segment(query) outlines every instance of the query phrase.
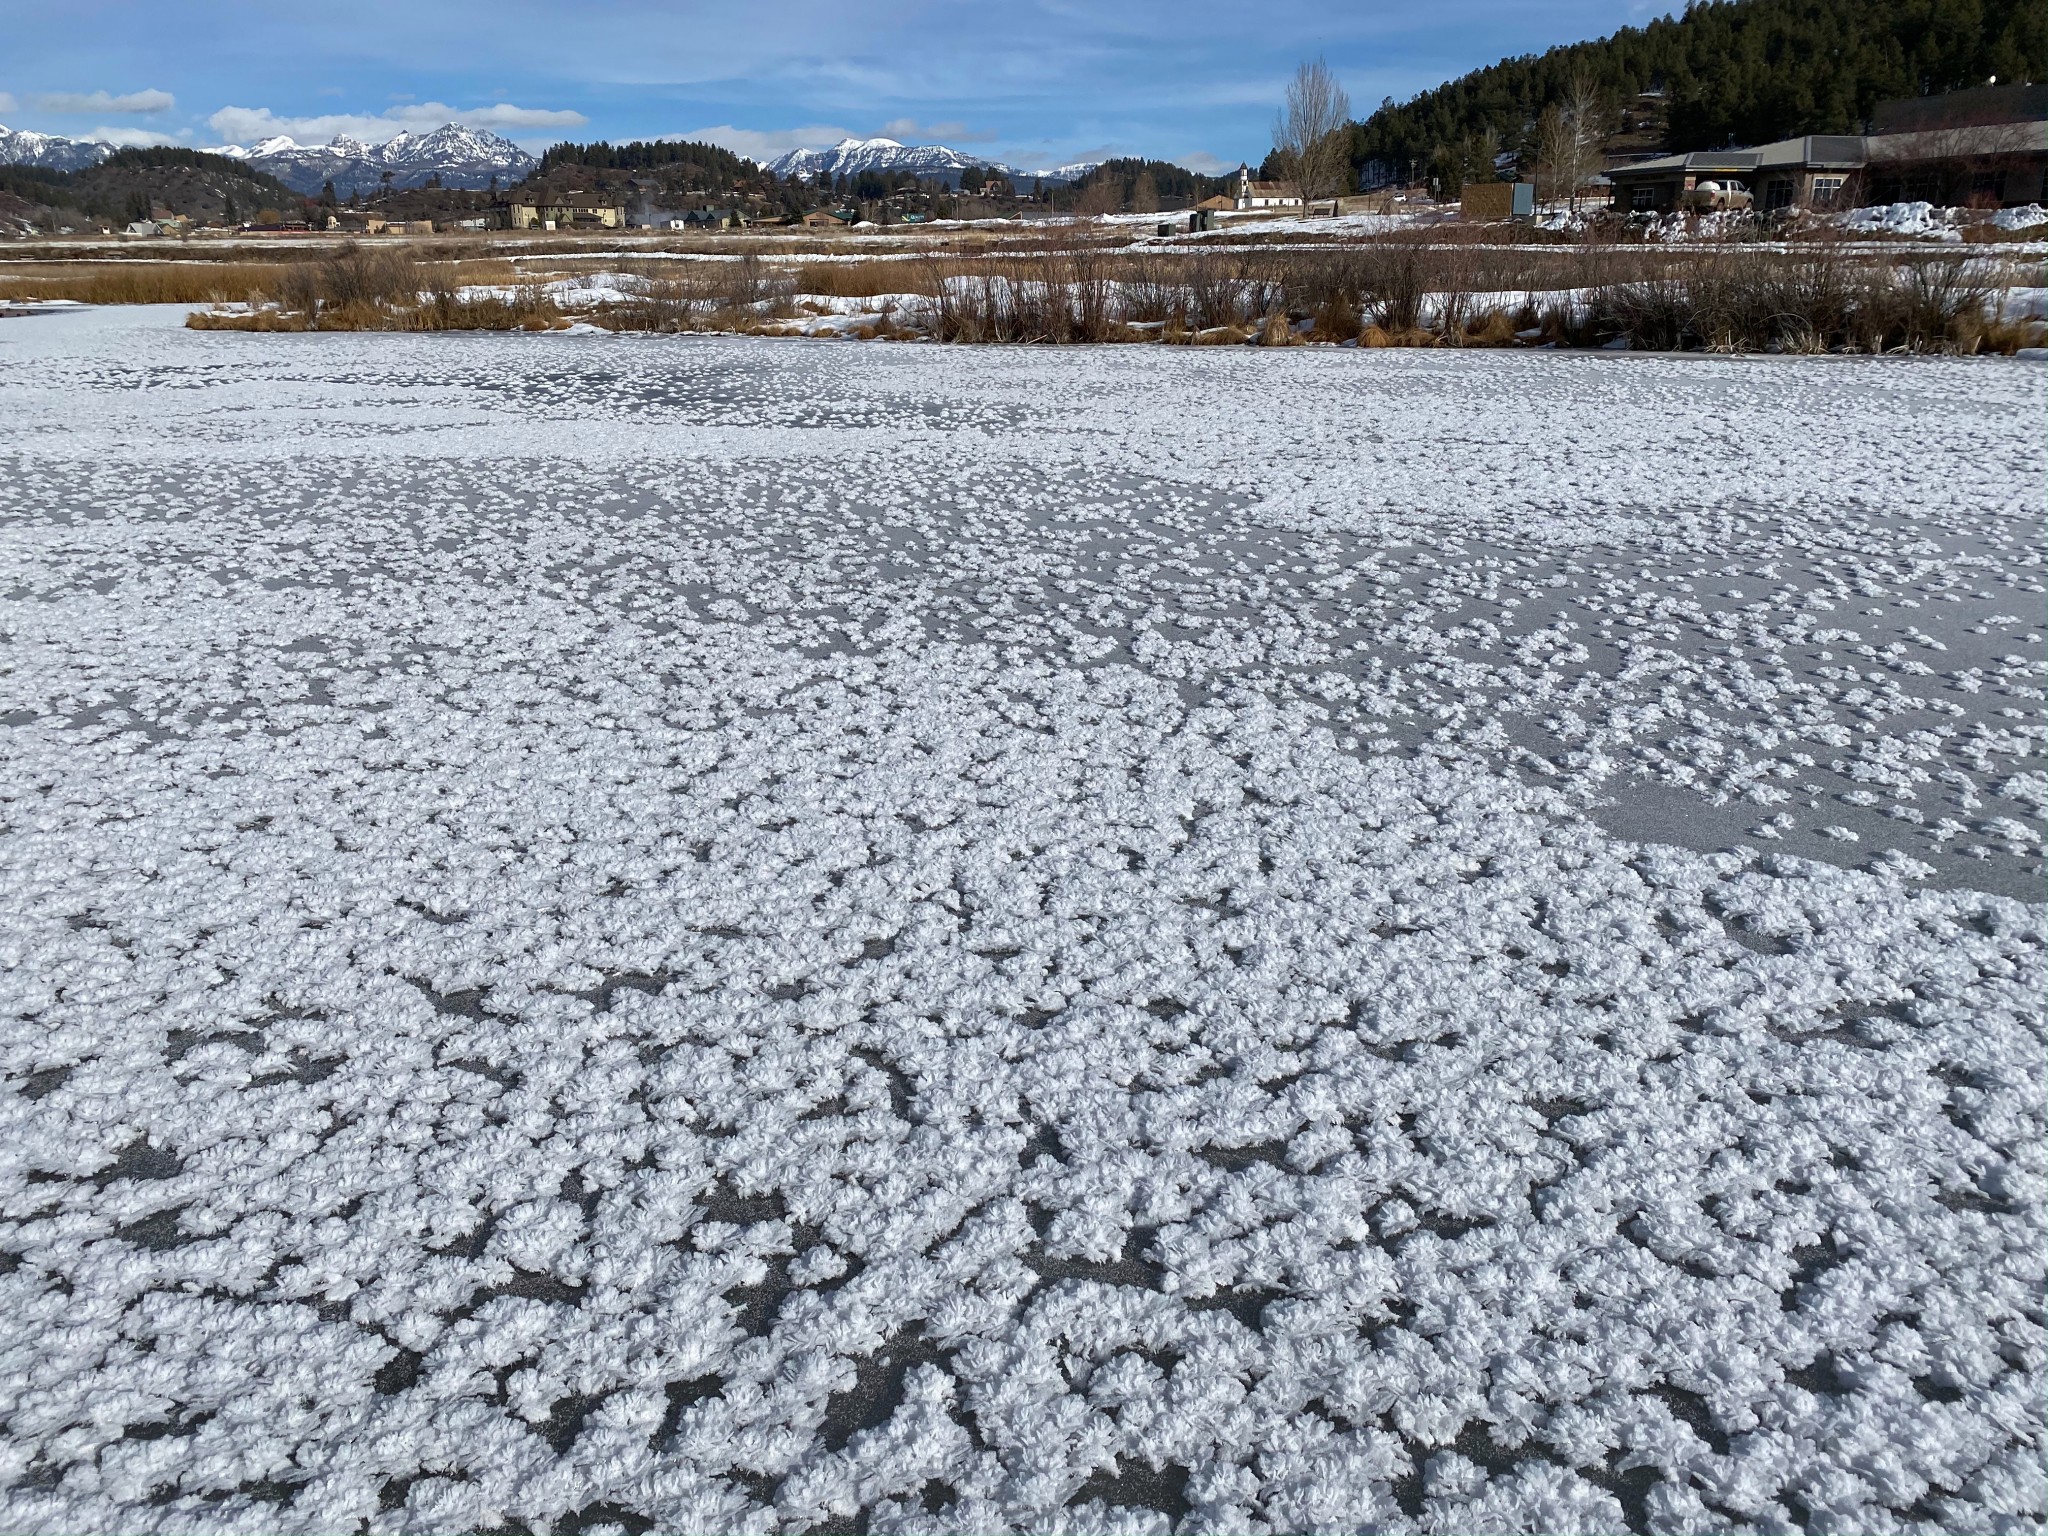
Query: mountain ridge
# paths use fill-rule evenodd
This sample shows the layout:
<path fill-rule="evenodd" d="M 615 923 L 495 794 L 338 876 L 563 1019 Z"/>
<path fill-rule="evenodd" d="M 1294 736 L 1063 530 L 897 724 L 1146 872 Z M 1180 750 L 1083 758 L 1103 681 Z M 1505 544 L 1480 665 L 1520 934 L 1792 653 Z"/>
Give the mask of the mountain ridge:
<path fill-rule="evenodd" d="M 450 123 L 423 135 L 406 130 L 375 146 L 342 133 L 324 145 L 304 145 L 286 135 L 276 135 L 249 146 L 226 145 L 212 152 L 255 164 L 300 193 L 317 193 L 330 180 L 340 195 L 381 188 L 388 172 L 393 188 L 411 188 L 437 176 L 444 187 L 482 189 L 495 178 L 502 183 L 522 180 L 538 162 L 513 142 L 487 131 Z"/>
<path fill-rule="evenodd" d="M 447 188 L 482 189 L 495 177 L 508 184 L 524 178 L 538 162 L 519 146 L 495 134 L 451 122 L 423 135 L 404 130 L 376 146 L 342 133 L 324 145 L 304 145 L 287 135 L 274 135 L 249 145 L 212 146 L 202 151 L 252 165 L 304 196 L 318 193 L 331 180 L 340 194 L 381 189 L 387 171 L 394 189 L 415 188 L 434 176 Z M 118 148 L 104 141 L 75 139 L 0 126 L 0 164 L 64 171 L 84 170 L 107 160 Z"/>
<path fill-rule="evenodd" d="M 910 145 L 879 136 L 865 139 L 849 137 L 827 149 L 797 148 L 757 163 L 784 180 L 793 176 L 810 181 L 822 174 L 834 177 L 909 171 L 923 179 L 937 179 L 958 187 L 961 173 L 972 168 L 985 168 L 1016 182 L 1040 181 L 1070 183 L 1084 178 L 1099 162 L 1077 163 L 1044 170 L 1024 170 L 984 157 L 968 155 L 942 144 Z"/>
<path fill-rule="evenodd" d="M 14 130 L 0 124 L 0 165 L 15 165 L 48 170 L 71 171 L 86 169 L 103 161 L 114 151 L 114 146 L 101 141 L 81 140 L 29 130 Z"/>

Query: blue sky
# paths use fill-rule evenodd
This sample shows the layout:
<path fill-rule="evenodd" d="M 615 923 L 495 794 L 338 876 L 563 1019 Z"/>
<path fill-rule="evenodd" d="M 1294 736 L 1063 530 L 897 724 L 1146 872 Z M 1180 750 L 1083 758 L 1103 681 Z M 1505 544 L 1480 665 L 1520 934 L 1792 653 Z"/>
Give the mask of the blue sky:
<path fill-rule="evenodd" d="M 964 3 L 960 0 L 755 0 L 748 4 L 629 0 L 363 0 L 315 7 L 290 0 L 72 0 L 59 5 L 0 4 L 0 124 L 124 142 L 245 143 L 274 132 L 321 143 L 342 130 L 373 141 L 455 120 L 490 128 L 534 149 L 560 138 L 690 136 L 758 155 L 853 135 L 948 143 L 1029 168 L 1136 153 L 1213 169 L 1262 156 L 1285 78 L 1303 57 L 1325 56 L 1362 114 L 1387 94 L 1400 98 L 1499 57 L 1604 34 L 1669 9 L 1645 0 L 1134 0 L 1108 5 L 1062 0 Z"/>

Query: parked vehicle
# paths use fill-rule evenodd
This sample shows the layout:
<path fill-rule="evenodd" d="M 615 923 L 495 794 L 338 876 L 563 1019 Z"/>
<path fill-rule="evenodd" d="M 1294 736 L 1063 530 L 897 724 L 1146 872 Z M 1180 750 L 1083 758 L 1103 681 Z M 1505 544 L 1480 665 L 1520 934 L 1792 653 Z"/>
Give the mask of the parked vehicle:
<path fill-rule="evenodd" d="M 1740 210 L 1750 208 L 1753 196 L 1741 182 L 1701 181 L 1691 190 L 1682 195 L 1680 206 L 1686 210 L 1702 212 Z"/>

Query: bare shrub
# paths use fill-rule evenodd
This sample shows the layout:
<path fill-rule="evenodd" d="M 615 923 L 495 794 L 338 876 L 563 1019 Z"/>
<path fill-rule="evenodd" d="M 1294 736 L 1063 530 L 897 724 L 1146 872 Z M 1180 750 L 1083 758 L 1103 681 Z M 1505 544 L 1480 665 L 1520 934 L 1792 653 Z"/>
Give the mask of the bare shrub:
<path fill-rule="evenodd" d="M 1683 276 L 1676 275 L 1605 285 L 1594 291 L 1589 300 L 1589 330 L 1596 338 L 1626 340 L 1631 346 L 1656 350 L 1678 350 L 1693 336 L 1693 306 L 1691 286 Z"/>
<path fill-rule="evenodd" d="M 1285 299 L 1278 283 L 1252 266 L 1248 255 L 1206 248 L 1187 258 L 1188 326 L 1197 331 L 1257 323 Z"/>
<path fill-rule="evenodd" d="M 321 275 L 310 262 L 285 268 L 269 288 L 268 295 L 280 309 L 286 312 L 311 317 L 317 312 L 325 287 Z"/>
<path fill-rule="evenodd" d="M 616 306 L 602 319 L 610 328 L 661 333 L 692 331 L 707 306 L 692 283 L 673 275 L 643 279 L 632 298 L 622 305 Z"/>
<path fill-rule="evenodd" d="M 411 254 L 396 248 L 371 249 L 349 245 L 320 262 L 318 276 L 320 302 L 343 309 L 364 305 L 408 305 L 418 303 L 423 277 Z"/>
<path fill-rule="evenodd" d="M 727 328 L 743 327 L 752 320 L 788 313 L 797 287 L 793 274 L 765 262 L 751 250 L 732 261 L 710 265 L 707 286 L 715 317 Z"/>
<path fill-rule="evenodd" d="M 1138 258 L 1124 268 L 1121 277 L 1124 320 L 1138 323 L 1157 323 L 1185 327 L 1188 310 L 1187 286 L 1182 280 L 1181 268 L 1189 258 L 1149 255 Z"/>
<path fill-rule="evenodd" d="M 1428 290 L 1418 249 L 1413 243 L 1381 240 L 1362 249 L 1359 267 L 1359 283 L 1364 306 L 1375 322 L 1389 333 L 1418 327 Z"/>
<path fill-rule="evenodd" d="M 1960 256 L 1910 261 L 1901 265 L 1895 287 L 1899 302 L 1897 314 L 1900 346 L 1915 351 L 1960 349 L 1966 338 L 1989 311 L 1991 292 L 1987 281 L 1973 272 L 1969 260 Z"/>

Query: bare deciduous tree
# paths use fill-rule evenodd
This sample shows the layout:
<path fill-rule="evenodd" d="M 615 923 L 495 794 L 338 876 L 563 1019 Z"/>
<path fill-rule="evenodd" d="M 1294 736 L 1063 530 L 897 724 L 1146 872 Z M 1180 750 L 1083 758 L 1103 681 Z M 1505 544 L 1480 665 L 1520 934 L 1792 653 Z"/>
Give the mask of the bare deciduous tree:
<path fill-rule="evenodd" d="M 1580 187 L 1602 169 L 1602 147 L 1611 130 L 1610 113 L 1598 90 L 1584 76 L 1575 76 L 1561 101 L 1546 110 L 1538 124 L 1539 154 L 1550 184 L 1549 201 L 1563 195 L 1576 211 Z"/>
<path fill-rule="evenodd" d="M 1305 205 L 1325 197 L 1335 197 L 1347 188 L 1350 178 L 1349 133 L 1350 105 L 1346 94 L 1325 62 L 1319 59 L 1301 64 L 1290 83 L 1274 126 L 1275 157 L 1285 178 L 1294 184 Z"/>
<path fill-rule="evenodd" d="M 1568 162 L 1571 156 L 1570 130 L 1561 108 L 1554 104 L 1543 109 L 1538 120 L 1536 134 L 1536 198 L 1545 205 L 1557 199 L 1560 188 L 1568 186 Z"/>
<path fill-rule="evenodd" d="M 1138 175 L 1133 186 L 1130 202 L 1131 211 L 1138 213 L 1154 213 L 1160 211 L 1160 196 L 1156 180 L 1152 172 L 1147 169 Z"/>
<path fill-rule="evenodd" d="M 1121 186 L 1108 176 L 1098 174 L 1097 178 L 1089 182 L 1083 189 L 1076 206 L 1076 213 L 1085 217 L 1107 215 L 1120 211 L 1122 204 Z"/>

